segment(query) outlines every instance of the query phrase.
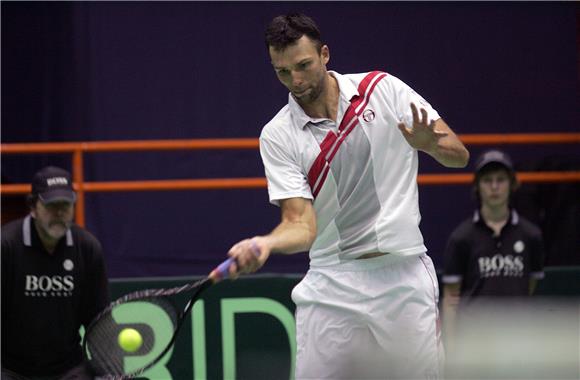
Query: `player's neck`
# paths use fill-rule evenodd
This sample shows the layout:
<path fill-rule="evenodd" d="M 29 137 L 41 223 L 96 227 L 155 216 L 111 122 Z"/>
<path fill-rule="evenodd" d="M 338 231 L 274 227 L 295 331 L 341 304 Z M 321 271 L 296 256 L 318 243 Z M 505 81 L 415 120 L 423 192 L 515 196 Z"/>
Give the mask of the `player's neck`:
<path fill-rule="evenodd" d="M 324 88 L 319 97 L 314 102 L 307 104 L 301 104 L 302 108 L 307 115 L 312 118 L 323 118 L 332 120 L 336 122 L 338 110 L 339 89 L 337 80 L 334 77 L 327 73 L 326 75 Z"/>

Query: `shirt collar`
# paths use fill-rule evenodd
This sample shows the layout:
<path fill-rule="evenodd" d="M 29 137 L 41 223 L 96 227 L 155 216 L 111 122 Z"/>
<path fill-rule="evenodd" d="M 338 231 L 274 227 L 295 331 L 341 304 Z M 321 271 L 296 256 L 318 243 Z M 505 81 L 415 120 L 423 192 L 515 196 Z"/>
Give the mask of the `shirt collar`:
<path fill-rule="evenodd" d="M 508 221 L 508 223 L 512 224 L 513 225 L 517 225 L 519 222 L 519 215 L 515 209 L 511 209 L 510 212 L 510 217 Z M 483 222 L 483 221 L 481 217 L 479 209 L 475 209 L 473 217 L 472 220 L 474 224 L 476 224 L 481 221 Z"/>
<path fill-rule="evenodd" d="M 33 224 L 32 216 L 29 214 L 24 220 L 22 228 L 23 232 L 23 241 L 25 246 L 30 247 L 32 246 L 32 237 L 34 228 L 32 228 Z M 71 230 L 69 228 L 66 233 L 66 246 L 73 246 L 73 239 Z M 36 231 L 34 231 L 34 234 L 36 234 Z"/>
<path fill-rule="evenodd" d="M 293 122 L 299 128 L 303 129 L 310 123 L 318 123 L 326 119 L 314 118 L 308 116 L 294 98 L 290 92 L 288 95 L 288 103 Z M 349 103 L 353 97 L 359 95 L 357 88 L 353 84 L 353 83 L 342 75 L 334 71 L 329 70 L 328 73 L 337 80 L 339 88 L 339 97 L 340 101 Z"/>

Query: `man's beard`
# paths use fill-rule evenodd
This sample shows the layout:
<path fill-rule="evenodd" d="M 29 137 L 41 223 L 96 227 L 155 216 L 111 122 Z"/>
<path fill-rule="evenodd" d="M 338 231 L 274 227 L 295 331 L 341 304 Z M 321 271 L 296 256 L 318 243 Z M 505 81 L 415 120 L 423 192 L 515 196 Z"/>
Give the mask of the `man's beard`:
<path fill-rule="evenodd" d="M 66 232 L 70 227 L 70 223 L 64 222 L 52 222 L 45 224 L 42 226 L 46 234 L 54 240 L 58 240 L 65 236 Z"/>
<path fill-rule="evenodd" d="M 321 80 L 318 81 L 316 85 L 312 86 L 311 89 L 310 93 L 301 97 L 295 97 L 297 100 L 299 104 L 304 104 L 304 105 L 312 103 L 318 99 L 323 91 L 325 87 L 325 77 L 323 76 Z"/>

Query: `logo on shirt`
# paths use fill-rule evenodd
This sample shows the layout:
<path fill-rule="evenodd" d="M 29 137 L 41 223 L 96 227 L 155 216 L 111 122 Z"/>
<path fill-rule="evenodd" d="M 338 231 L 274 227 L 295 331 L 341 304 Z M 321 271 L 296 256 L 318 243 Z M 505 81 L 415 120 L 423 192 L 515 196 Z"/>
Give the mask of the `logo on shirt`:
<path fill-rule="evenodd" d="M 525 247 L 525 244 L 520 240 L 519 240 L 515 242 L 513 248 L 516 253 L 520 253 L 524 251 Z"/>
<path fill-rule="evenodd" d="M 71 275 L 61 276 L 57 275 L 51 276 L 41 275 L 43 276 L 30 275 L 26 275 L 24 295 L 31 297 L 41 297 L 45 298 L 50 297 L 71 297 L 74 289 L 74 277 Z"/>
<path fill-rule="evenodd" d="M 412 95 L 414 98 L 414 100 L 418 101 L 422 106 L 431 108 L 431 106 L 423 97 L 413 90 L 411 90 Z"/>
<path fill-rule="evenodd" d="M 68 271 L 72 271 L 74 267 L 74 263 L 69 259 L 65 259 L 63 263 L 63 268 Z"/>
<path fill-rule="evenodd" d="M 524 261 L 522 256 L 505 255 L 497 254 L 491 257 L 480 257 L 478 260 L 480 275 L 481 278 L 496 277 L 522 277 L 524 270 Z"/>
<path fill-rule="evenodd" d="M 370 121 L 374 120 L 375 116 L 375 115 L 374 111 L 370 109 L 366 109 L 363 113 L 363 118 L 366 122 L 370 122 Z"/>

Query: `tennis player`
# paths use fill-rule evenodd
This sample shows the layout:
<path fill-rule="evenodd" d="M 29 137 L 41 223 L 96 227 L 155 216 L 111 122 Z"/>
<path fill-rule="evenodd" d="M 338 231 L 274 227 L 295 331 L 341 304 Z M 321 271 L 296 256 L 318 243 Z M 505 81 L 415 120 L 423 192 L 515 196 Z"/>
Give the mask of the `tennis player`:
<path fill-rule="evenodd" d="M 288 102 L 261 131 L 260 150 L 266 172 L 270 202 L 281 207 L 281 222 L 271 233 L 237 242 L 228 253 L 238 260 L 231 270 L 232 276 L 256 270 L 264 264 L 271 253 L 290 254 L 309 250 L 310 269 L 291 294 L 296 305 L 297 353 L 295 374 L 297 379 L 335 379 L 392 378 L 439 379 L 442 356 L 438 323 L 438 284 L 432 261 L 428 256 L 419 227 L 420 218 L 417 181 L 418 151 L 423 151 L 446 167 L 465 167 L 468 161 L 468 151 L 431 105 L 411 88 L 393 75 L 377 71 L 347 75 L 327 70 L 330 57 L 329 47 L 323 43 L 318 27 L 312 19 L 302 14 L 290 14 L 274 18 L 266 29 L 266 43 L 274 70 L 279 80 L 289 91 Z"/>
<path fill-rule="evenodd" d="M 48 166 L 35 174 L 28 199 L 30 214 L 24 218 L 8 223 L 2 227 L 1 240 L 2 286 L 1 292 L 2 310 L 1 316 L 2 340 L 2 380 L 40 379 L 45 380 L 86 380 L 95 378 L 83 362 L 79 331 L 81 325 L 87 326 L 95 315 L 109 302 L 109 291 L 100 243 L 93 235 L 73 223 L 74 207 L 76 195 L 73 189 L 70 174 L 63 169 Z"/>

